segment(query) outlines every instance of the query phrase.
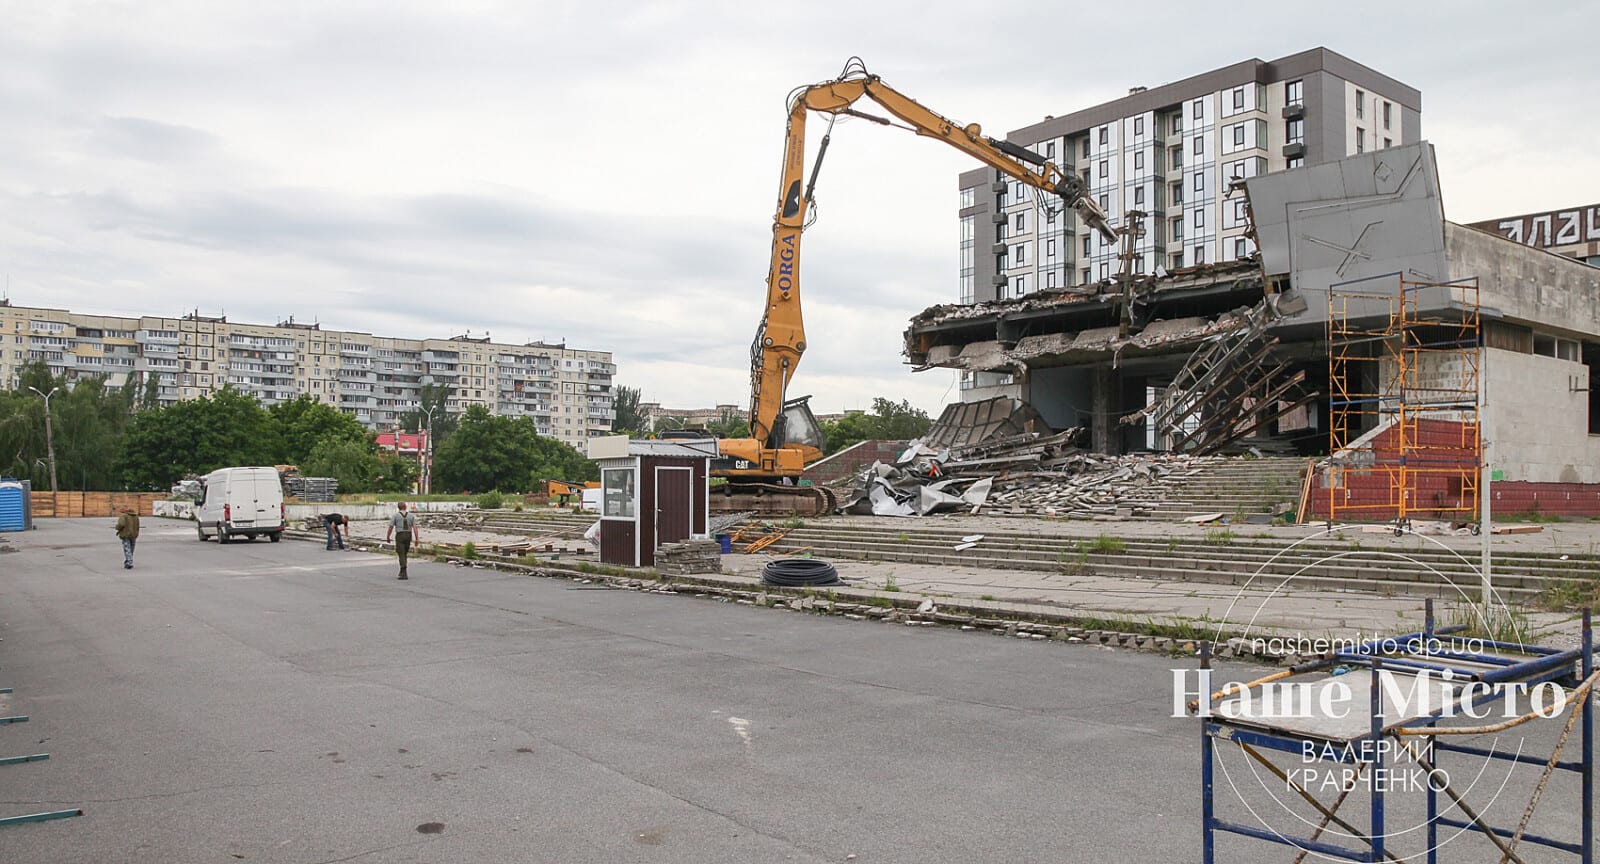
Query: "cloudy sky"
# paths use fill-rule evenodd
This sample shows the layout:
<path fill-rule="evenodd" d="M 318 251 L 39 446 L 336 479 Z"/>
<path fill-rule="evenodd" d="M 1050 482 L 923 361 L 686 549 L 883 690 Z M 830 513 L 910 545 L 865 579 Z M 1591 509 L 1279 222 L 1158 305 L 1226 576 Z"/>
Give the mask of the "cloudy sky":
<path fill-rule="evenodd" d="M 1600 201 L 1591 39 L 1600 22 L 1596 3 L 1340 3 L 1301 13 L 1288 3 L 865 2 L 610 2 L 602 0 L 299 2 L 0 0 L 0 270 L 13 303 L 112 314 L 227 314 L 230 320 L 266 324 L 286 318 L 393 336 L 491 335 L 496 341 L 556 340 L 616 354 L 619 381 L 675 408 L 747 401 L 747 348 L 760 314 L 789 90 L 836 75 L 850 55 L 929 108 L 996 134 L 1253 56 L 1269 60 L 1322 44 L 1422 90 L 1424 135 L 1436 145 L 1448 218 L 1464 222 Z M 818 189 L 819 221 L 806 235 L 804 302 L 810 347 L 795 382 L 821 412 L 868 406 L 876 395 L 905 398 L 933 413 L 956 396 L 949 371 L 911 372 L 900 356 L 901 333 L 912 314 L 956 297 L 956 175 L 977 162 L 905 132 L 857 122 L 838 127 Z"/>

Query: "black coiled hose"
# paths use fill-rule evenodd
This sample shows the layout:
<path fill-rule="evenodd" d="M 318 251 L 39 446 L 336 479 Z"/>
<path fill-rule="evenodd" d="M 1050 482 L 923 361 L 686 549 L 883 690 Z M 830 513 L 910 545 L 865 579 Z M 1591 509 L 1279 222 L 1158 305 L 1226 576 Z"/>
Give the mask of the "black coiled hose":
<path fill-rule="evenodd" d="M 824 586 L 842 584 L 834 565 L 821 559 L 789 558 L 773 560 L 764 565 L 762 572 L 762 584 L 786 587 Z"/>

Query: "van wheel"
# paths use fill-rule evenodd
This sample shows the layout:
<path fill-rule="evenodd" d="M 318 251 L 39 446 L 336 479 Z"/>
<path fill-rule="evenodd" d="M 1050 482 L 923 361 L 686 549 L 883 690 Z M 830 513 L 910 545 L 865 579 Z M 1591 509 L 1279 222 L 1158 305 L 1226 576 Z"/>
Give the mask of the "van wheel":
<path fill-rule="evenodd" d="M 217 537 L 219 544 L 228 544 L 231 538 L 226 528 L 219 525 Z"/>
<path fill-rule="evenodd" d="M 268 535 L 271 542 L 274 543 L 280 542 L 281 538 L 281 532 L 273 532 Z"/>
<path fill-rule="evenodd" d="M 197 524 L 197 531 L 198 539 L 203 542 L 209 540 L 208 535 L 204 532 L 203 527 Z"/>

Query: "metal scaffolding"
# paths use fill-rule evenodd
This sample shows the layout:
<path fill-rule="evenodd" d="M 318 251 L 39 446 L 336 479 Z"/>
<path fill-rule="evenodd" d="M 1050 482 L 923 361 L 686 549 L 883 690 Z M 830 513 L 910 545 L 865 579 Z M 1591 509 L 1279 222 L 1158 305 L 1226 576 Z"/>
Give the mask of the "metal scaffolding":
<path fill-rule="evenodd" d="M 1480 511 L 1479 480 L 1484 457 L 1481 417 L 1481 311 L 1477 278 L 1446 283 L 1413 281 L 1394 273 L 1330 286 L 1328 323 L 1330 464 L 1324 477 L 1328 520 L 1394 521 L 1397 533 L 1410 525 L 1413 516 L 1471 522 L 1476 528 Z"/>
<path fill-rule="evenodd" d="M 1247 683 L 1229 685 L 1214 692 L 1203 670 L 1199 695 L 1188 706 L 1202 721 L 1201 779 L 1202 779 L 1203 864 L 1215 864 L 1218 835 L 1243 836 L 1299 849 L 1296 863 L 1315 852 L 1320 858 L 1370 862 L 1426 861 L 1439 864 L 1445 845 L 1474 831 L 1494 847 L 1490 859 L 1483 848 L 1465 849 L 1458 860 L 1498 860 L 1502 864 L 1527 859 L 1526 844 L 1575 854 L 1581 864 L 1594 864 L 1594 687 L 1593 636 L 1586 610 L 1579 647 L 1561 649 L 1458 636 L 1463 627 L 1436 628 L 1429 600 L 1424 627 L 1419 633 L 1368 640 Z M 1316 815 L 1295 815 L 1293 811 L 1259 810 L 1246 800 L 1239 802 L 1261 825 L 1251 825 L 1218 814 L 1215 771 L 1223 770 L 1219 759 L 1238 750 L 1252 770 L 1264 768 L 1296 802 L 1305 801 Z M 1515 827 L 1490 823 L 1490 817 L 1505 807 L 1494 801 L 1508 787 L 1502 782 L 1487 800 L 1472 794 L 1484 767 L 1521 764 L 1541 769 Z M 1555 716 L 1535 710 L 1486 726 L 1463 726 L 1443 703 L 1472 712 L 1502 700 L 1502 691 L 1538 693 L 1542 687 L 1560 684 L 1570 688 Z M 1576 776 L 1577 836 L 1566 840 L 1546 834 L 1533 819 L 1557 771 Z M 1489 740 L 1489 747 L 1453 742 L 1492 735 L 1529 723 L 1550 723 L 1561 728 L 1547 757 Z M 1388 797 L 1397 795 L 1395 780 L 1411 772 L 1424 776 L 1411 790 L 1425 795 L 1425 825 L 1397 829 Z M 1438 702 L 1399 698 L 1407 684 L 1438 689 Z M 1366 819 L 1338 814 L 1342 806 L 1353 800 L 1367 804 Z M 1338 704 L 1345 712 L 1303 710 L 1327 705 L 1336 687 L 1348 698 Z M 1262 813 L 1290 812 L 1285 829 L 1263 821 Z M 1443 754 L 1466 780 L 1455 784 L 1441 765 Z M 1201 645 L 1201 670 L 1210 669 L 1210 644 Z M 1330 785 L 1315 778 L 1325 773 L 1340 780 Z M 1338 792 L 1330 802 L 1316 794 Z"/>

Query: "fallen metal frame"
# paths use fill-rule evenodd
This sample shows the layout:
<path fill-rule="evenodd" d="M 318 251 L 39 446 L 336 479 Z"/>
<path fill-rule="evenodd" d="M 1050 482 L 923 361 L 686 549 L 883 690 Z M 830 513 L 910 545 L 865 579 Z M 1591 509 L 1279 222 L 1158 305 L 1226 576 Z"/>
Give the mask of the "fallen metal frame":
<path fill-rule="evenodd" d="M 84 811 L 79 808 L 65 810 L 51 811 L 5 817 L 0 817 L 0 827 L 45 821 L 49 821 L 82 816 Z M 18 756 L 0 757 L 0 766 L 18 765 L 50 760 L 50 754 L 46 753 Z M 0 723 L 9 724 L 28 722 L 29 716 L 17 715 L 0 718 Z M 13 687 L 0 688 L 0 694 L 9 694 L 13 692 Z"/>
<path fill-rule="evenodd" d="M 1367 834 L 1336 814 L 1367 768 L 1377 772 L 1385 767 L 1383 740 L 1392 739 L 1427 770 L 1427 864 L 1439 864 L 1438 827 L 1483 833 L 1502 855 L 1499 862 L 1523 862 L 1515 847 L 1524 842 L 1575 854 L 1582 864 L 1594 864 L 1594 727 L 1596 674 L 1590 612 L 1583 613 L 1580 647 L 1566 650 L 1485 640 L 1480 643 L 1495 654 L 1427 650 L 1462 627 L 1436 628 L 1430 599 L 1422 632 L 1369 641 L 1352 650 L 1339 651 L 1242 685 L 1232 685 L 1202 697 L 1208 709 L 1201 712 L 1202 864 L 1216 864 L 1216 835 L 1221 832 L 1298 848 L 1297 864 L 1309 853 L 1360 862 L 1415 860 L 1415 854 L 1399 857 L 1385 847 L 1385 792 L 1380 784 L 1370 790 Z M 1438 726 L 1444 710 L 1385 724 L 1380 673 L 1448 669 L 1462 681 L 1540 683 L 1570 677 L 1574 664 L 1579 665 L 1578 684 L 1567 707 L 1572 712 L 1548 759 L 1439 741 L 1443 737 L 1475 731 Z M 1303 729 L 1268 723 L 1221 719 L 1209 710 L 1213 702 L 1292 675 L 1327 671 L 1337 666 L 1365 666 L 1369 671 L 1367 734 L 1342 740 L 1309 734 Z M 1250 758 L 1265 766 L 1313 806 L 1324 817 L 1310 837 L 1297 837 L 1273 829 L 1232 822 L 1217 815 L 1213 772 L 1218 741 L 1234 742 Z M 1545 769 L 1516 829 L 1491 826 L 1444 779 L 1436 790 L 1437 753 L 1457 753 L 1478 758 L 1542 765 Z M 1330 807 L 1293 782 L 1262 751 L 1305 754 L 1307 745 L 1361 745 L 1377 755 L 1369 762 L 1347 750 L 1334 750 L 1336 762 L 1354 762 L 1356 773 Z M 1580 775 L 1580 838 L 1575 842 L 1534 834 L 1526 830 L 1551 774 L 1558 769 Z M 1356 849 L 1320 839 L 1331 822 L 1366 844 Z M 1581 729 L 1579 759 L 1560 758 L 1574 727 Z M 1201 643 L 1200 668 L 1211 667 L 1211 644 Z M 1500 698 L 1492 693 L 1472 702 L 1475 708 Z M 1426 739 L 1420 748 L 1413 748 L 1406 736 Z M 1439 792 L 1452 803 L 1440 812 Z M 1527 716 L 1501 725 L 1507 728 L 1530 720 Z M 1450 818 L 1451 809 L 1459 809 L 1467 820 Z M 1402 650 L 1386 656 L 1379 652 L 1396 646 Z"/>

